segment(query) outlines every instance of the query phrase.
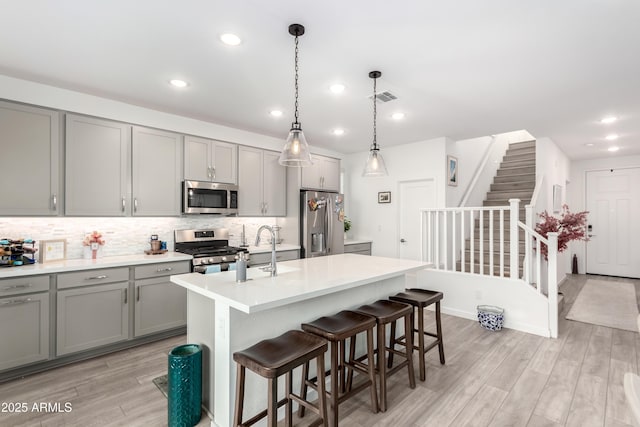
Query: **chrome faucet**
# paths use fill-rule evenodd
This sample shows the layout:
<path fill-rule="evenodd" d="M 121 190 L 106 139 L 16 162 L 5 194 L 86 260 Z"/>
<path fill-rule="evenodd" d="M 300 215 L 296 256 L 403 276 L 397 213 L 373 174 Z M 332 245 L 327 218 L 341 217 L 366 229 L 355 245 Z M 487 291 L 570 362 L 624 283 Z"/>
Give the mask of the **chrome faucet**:
<path fill-rule="evenodd" d="M 271 233 L 272 249 L 272 257 L 270 266 L 261 268 L 264 271 L 268 271 L 271 273 L 270 276 L 273 277 L 277 276 L 276 257 L 276 240 L 274 231 L 271 227 L 267 225 L 263 225 L 258 229 L 255 244 L 257 247 L 260 243 L 261 235 L 262 231 L 266 229 Z"/>

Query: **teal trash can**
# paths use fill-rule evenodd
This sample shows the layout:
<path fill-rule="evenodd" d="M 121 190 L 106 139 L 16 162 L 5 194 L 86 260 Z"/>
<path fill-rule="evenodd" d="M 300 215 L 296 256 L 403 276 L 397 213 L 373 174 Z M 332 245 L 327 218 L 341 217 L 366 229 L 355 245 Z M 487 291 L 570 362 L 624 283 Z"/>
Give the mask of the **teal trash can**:
<path fill-rule="evenodd" d="M 176 347 L 169 353 L 168 360 L 168 427 L 193 427 L 200 421 L 201 415 L 202 385 L 202 350 L 200 346 L 195 344 L 187 344 Z"/>

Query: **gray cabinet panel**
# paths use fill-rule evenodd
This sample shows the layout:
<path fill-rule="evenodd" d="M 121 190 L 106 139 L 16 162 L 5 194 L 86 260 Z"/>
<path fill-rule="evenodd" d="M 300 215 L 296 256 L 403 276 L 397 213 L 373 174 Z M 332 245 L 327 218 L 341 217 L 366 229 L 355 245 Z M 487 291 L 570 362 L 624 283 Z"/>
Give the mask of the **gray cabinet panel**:
<path fill-rule="evenodd" d="M 242 216 L 263 216 L 263 161 L 262 150 L 246 147 L 240 147 L 238 156 L 239 158 L 238 183 L 239 188 L 238 195 L 238 213 Z"/>
<path fill-rule="evenodd" d="M 279 153 L 246 147 L 239 147 L 239 168 L 238 172 L 239 198 L 239 216 L 286 216 L 286 169 L 278 163 Z"/>
<path fill-rule="evenodd" d="M 328 191 L 339 191 L 340 187 L 340 160 L 324 156 L 312 155 L 313 164 L 312 166 L 301 168 L 301 187 L 309 189 L 320 189 Z"/>
<path fill-rule="evenodd" d="M 48 359 L 49 355 L 49 297 L 48 293 L 35 294 L 0 298 L 0 371 L 18 366 Z"/>
<path fill-rule="evenodd" d="M 27 276 L 0 280 L 0 297 L 37 292 L 48 291 L 49 289 L 49 282 L 50 280 L 48 275 L 42 276 Z"/>
<path fill-rule="evenodd" d="M 179 216 L 181 211 L 181 188 L 180 184 L 182 173 L 182 137 L 177 134 L 140 127 L 134 127 L 132 135 L 132 167 L 133 215 L 140 216 Z"/>
<path fill-rule="evenodd" d="M 262 252 L 260 253 L 252 253 L 250 256 L 250 260 L 249 262 L 251 267 L 259 266 L 271 263 L 271 252 Z M 286 251 L 280 251 L 276 252 L 276 261 L 285 261 L 299 259 L 299 250 L 288 250 Z"/>
<path fill-rule="evenodd" d="M 362 243 L 358 244 L 345 244 L 344 247 L 344 253 L 367 253 L 365 254 L 371 255 L 371 243 Z"/>
<path fill-rule="evenodd" d="M 135 320 L 134 333 L 136 337 L 186 325 L 187 315 L 187 293 L 186 289 L 171 283 L 168 276 L 156 278 L 139 280 L 135 281 Z"/>
<path fill-rule="evenodd" d="M 60 210 L 59 155 L 59 116 L 57 112 L 0 101 L 0 146 L 3 150 L 0 154 L 0 168 L 3 178 L 3 185 L 0 185 L 0 215 L 57 215 Z"/>
<path fill-rule="evenodd" d="M 128 282 L 121 282 L 112 284 L 102 285 L 59 291 L 57 295 L 57 352 L 58 356 L 117 342 L 128 339 L 129 302 L 131 298 L 128 294 Z"/>
<path fill-rule="evenodd" d="M 123 281 L 127 281 L 129 278 L 129 267 L 122 267 L 120 268 L 96 269 L 65 273 L 61 273 L 57 275 L 57 288 L 62 289 L 74 287 L 89 286 Z"/>
<path fill-rule="evenodd" d="M 177 262 L 172 262 L 153 264 L 136 266 L 134 269 L 134 275 L 135 279 L 151 278 L 178 274 L 189 273 L 190 271 L 190 261 L 175 261 Z"/>
<path fill-rule="evenodd" d="M 66 119 L 65 213 L 69 215 L 104 216 L 123 216 L 130 212 L 129 199 L 129 154 L 131 126 L 121 123 L 67 114 Z"/>
<path fill-rule="evenodd" d="M 184 178 L 187 180 L 206 181 L 237 184 L 237 145 L 229 143 L 191 136 L 185 136 L 185 164 Z"/>

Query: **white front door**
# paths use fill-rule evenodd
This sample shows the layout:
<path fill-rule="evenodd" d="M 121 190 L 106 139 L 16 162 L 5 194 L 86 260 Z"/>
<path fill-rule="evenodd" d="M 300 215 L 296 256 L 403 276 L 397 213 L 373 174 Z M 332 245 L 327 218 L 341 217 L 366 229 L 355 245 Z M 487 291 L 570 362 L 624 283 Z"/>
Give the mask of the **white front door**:
<path fill-rule="evenodd" d="M 420 230 L 421 216 L 420 209 L 436 207 L 436 193 L 434 179 L 425 180 L 400 182 L 399 187 L 399 257 L 403 259 L 420 260 L 422 236 L 420 236 Z"/>
<path fill-rule="evenodd" d="M 586 272 L 590 274 L 597 274 L 640 278 L 640 250 L 637 246 L 640 240 L 640 168 L 629 168 L 587 172 L 586 181 L 586 204 L 588 212 L 588 235 L 590 240 L 587 244 L 587 263 Z"/>

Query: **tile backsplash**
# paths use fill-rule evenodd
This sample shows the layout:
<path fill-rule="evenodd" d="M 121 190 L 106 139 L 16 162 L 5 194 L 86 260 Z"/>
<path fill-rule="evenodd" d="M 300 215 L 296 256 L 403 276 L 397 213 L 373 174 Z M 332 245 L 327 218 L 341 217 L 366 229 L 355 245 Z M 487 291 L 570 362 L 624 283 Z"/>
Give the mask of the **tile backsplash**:
<path fill-rule="evenodd" d="M 18 239 L 29 238 L 36 240 L 67 239 L 67 259 L 83 258 L 83 240 L 85 235 L 95 230 L 101 232 L 106 243 L 102 249 L 102 256 L 138 254 L 150 248 L 149 239 L 152 234 L 157 234 L 160 240 L 167 242 L 167 250 L 174 251 L 174 240 L 173 231 L 177 229 L 229 228 L 229 244 L 236 247 L 240 242 L 243 223 L 246 230 L 247 242 L 253 245 L 257 230 L 263 224 L 272 225 L 276 224 L 276 218 L 265 217 L 257 218 L 217 217 L 207 216 L 119 218 L 101 217 L 0 217 L 0 238 Z M 263 239 L 263 244 L 267 244 L 269 239 Z"/>

